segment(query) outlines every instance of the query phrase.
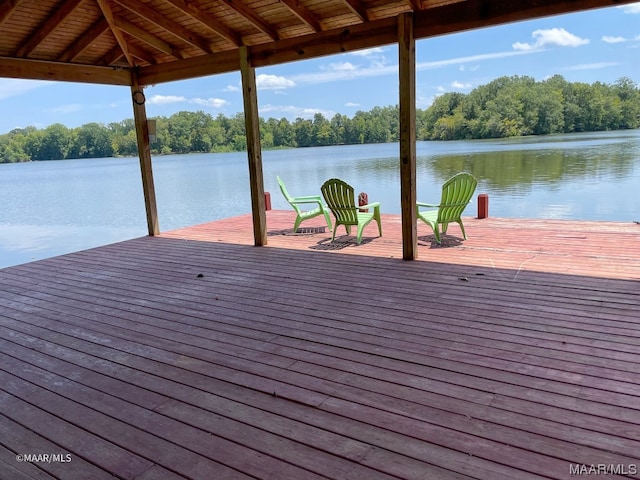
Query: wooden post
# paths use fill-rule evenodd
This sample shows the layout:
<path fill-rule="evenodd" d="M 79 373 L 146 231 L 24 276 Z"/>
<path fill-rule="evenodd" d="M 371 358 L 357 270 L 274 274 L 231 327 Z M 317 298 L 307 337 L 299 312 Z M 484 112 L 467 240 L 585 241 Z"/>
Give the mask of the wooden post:
<path fill-rule="evenodd" d="M 483 219 L 488 217 L 489 202 L 488 194 L 484 193 L 478 195 L 477 199 L 478 201 L 478 214 L 477 219 Z"/>
<path fill-rule="evenodd" d="M 243 46 L 239 48 L 244 108 L 250 183 L 254 237 L 254 245 L 259 246 L 267 245 L 266 215 L 260 137 L 258 108 L 255 75 L 255 70 L 250 64 L 247 47 Z"/>
<path fill-rule="evenodd" d="M 399 72 L 399 77 L 400 159 L 401 205 L 403 260 L 413 260 L 417 258 L 417 228 L 416 183 L 416 130 L 415 57 L 414 19 L 411 13 L 398 15 Z"/>
<path fill-rule="evenodd" d="M 139 86 L 137 79 L 137 74 L 134 70 L 132 74 L 132 82 L 131 89 L 138 150 L 141 172 L 147 222 L 149 235 L 154 236 L 159 234 L 159 227 L 153 175 L 150 150 L 149 133 L 143 88 Z"/>

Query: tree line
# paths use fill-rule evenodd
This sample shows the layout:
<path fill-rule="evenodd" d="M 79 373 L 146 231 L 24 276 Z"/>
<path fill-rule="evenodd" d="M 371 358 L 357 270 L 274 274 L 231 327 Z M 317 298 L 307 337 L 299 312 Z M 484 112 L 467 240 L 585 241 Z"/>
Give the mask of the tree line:
<path fill-rule="evenodd" d="M 524 76 L 501 77 L 466 94 L 456 92 L 439 95 L 430 107 L 416 111 L 417 140 L 446 140 L 490 138 L 640 128 L 640 89 L 631 79 L 624 77 L 610 85 L 599 82 L 592 84 L 567 82 L 563 77 L 557 75 L 543 81 Z M 134 120 L 128 119 L 111 124 L 89 123 L 77 128 L 70 128 L 58 123 L 42 129 L 31 127 L 17 129 L 0 136 L 0 163 L 78 158 L 99 158 L 117 156 L 133 156 L 138 154 Z M 393 142 L 399 139 L 399 114 L 397 106 L 374 107 L 368 112 L 358 111 L 352 118 L 339 113 L 328 119 L 318 112 L 312 119 L 297 118 L 293 123 L 285 118 L 260 120 L 261 142 L 264 149 Z M 181 154 L 195 152 L 222 152 L 247 150 L 243 113 L 230 117 L 220 114 L 215 117 L 202 111 L 193 112 L 183 111 L 168 117 L 156 117 L 156 141 L 151 144 L 153 154 Z"/>

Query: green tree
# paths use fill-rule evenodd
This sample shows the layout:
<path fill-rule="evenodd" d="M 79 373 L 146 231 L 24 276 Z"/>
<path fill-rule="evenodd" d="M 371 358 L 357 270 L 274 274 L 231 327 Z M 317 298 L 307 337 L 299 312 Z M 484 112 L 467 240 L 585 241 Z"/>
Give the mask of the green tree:
<path fill-rule="evenodd" d="M 95 123 L 89 123 L 78 128 L 75 133 L 74 144 L 72 147 L 74 154 L 74 158 L 98 158 L 111 157 L 113 154 L 112 135 L 108 128 L 101 124 Z"/>

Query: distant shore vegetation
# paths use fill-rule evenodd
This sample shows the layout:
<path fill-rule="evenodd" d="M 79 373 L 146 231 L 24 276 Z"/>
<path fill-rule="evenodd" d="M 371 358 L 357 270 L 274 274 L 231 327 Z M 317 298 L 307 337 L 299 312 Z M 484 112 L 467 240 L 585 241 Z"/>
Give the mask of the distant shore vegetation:
<path fill-rule="evenodd" d="M 567 82 L 562 76 L 556 75 L 542 82 L 526 76 L 501 77 L 466 94 L 456 92 L 439 95 L 430 107 L 416 112 L 417 140 L 464 140 L 640 128 L 640 91 L 637 84 L 626 76 L 611 84 L 597 82 L 592 84 Z M 58 123 L 42 129 L 31 127 L 16 129 L 0 136 L 0 163 L 83 158 L 96 158 L 138 155 L 134 120 L 128 119 L 117 123 L 89 123 L 77 128 L 70 128 Z M 338 113 L 328 120 L 319 112 L 311 119 L 298 118 L 292 122 L 285 118 L 260 120 L 261 140 L 264 149 L 393 142 L 399 139 L 399 123 L 398 106 L 374 107 L 368 112 L 358 111 L 352 118 Z M 246 150 L 244 119 L 242 112 L 230 118 L 220 114 L 215 117 L 207 113 L 182 111 L 168 117 L 156 117 L 156 141 L 151 145 L 153 154 L 183 154 L 197 152 L 229 152 Z"/>

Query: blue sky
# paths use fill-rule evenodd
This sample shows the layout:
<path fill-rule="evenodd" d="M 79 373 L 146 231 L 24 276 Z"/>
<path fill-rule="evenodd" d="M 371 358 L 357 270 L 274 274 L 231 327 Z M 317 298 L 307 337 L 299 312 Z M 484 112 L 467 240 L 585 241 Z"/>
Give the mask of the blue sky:
<path fill-rule="evenodd" d="M 427 108 L 436 96 L 445 92 L 457 91 L 465 93 L 500 76 L 526 75 L 541 81 L 557 73 L 569 81 L 612 83 L 624 75 L 640 85 L 640 3 L 548 18 L 417 41 L 417 102 L 419 108 Z M 260 116 L 264 118 L 311 118 L 318 112 L 330 119 L 336 112 L 352 116 L 356 111 L 398 104 L 397 45 L 297 62 L 256 70 Z M 0 79 L 0 133 L 31 125 L 41 128 L 58 122 L 73 128 L 91 122 L 105 123 L 116 122 L 133 117 L 129 88 L 58 82 Z M 145 89 L 148 116 L 169 116 L 181 110 L 204 111 L 216 116 L 219 112 L 230 117 L 243 110 L 239 72 L 157 85 Z"/>

